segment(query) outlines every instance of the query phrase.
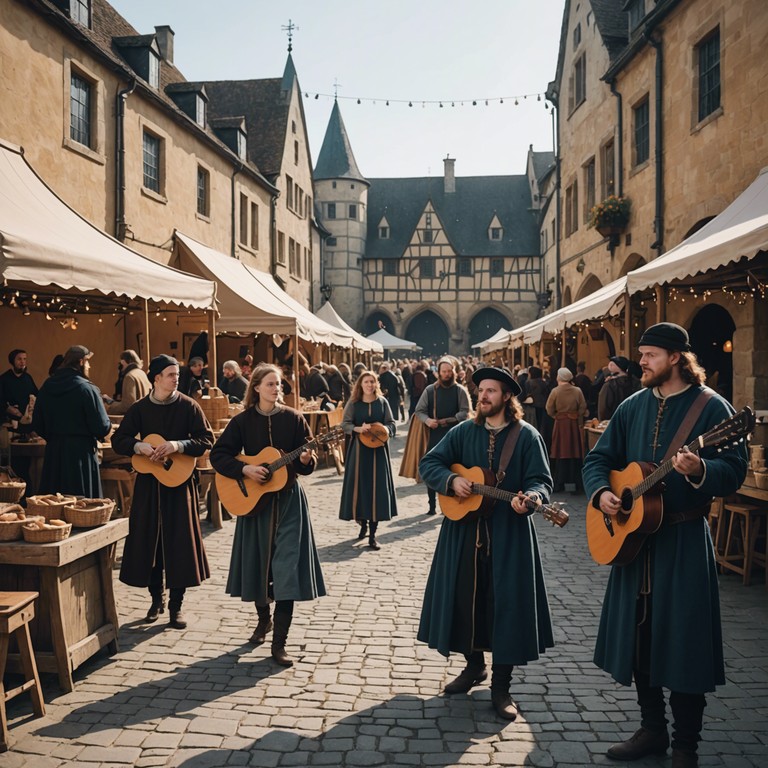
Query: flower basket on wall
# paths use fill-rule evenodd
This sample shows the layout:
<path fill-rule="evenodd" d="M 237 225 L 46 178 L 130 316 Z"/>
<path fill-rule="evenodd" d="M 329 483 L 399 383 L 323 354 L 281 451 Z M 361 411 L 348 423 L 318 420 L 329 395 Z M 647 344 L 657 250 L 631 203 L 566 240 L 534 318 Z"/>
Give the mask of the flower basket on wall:
<path fill-rule="evenodd" d="M 630 198 L 611 195 L 591 208 L 588 225 L 594 228 L 604 237 L 609 237 L 617 235 L 624 231 L 629 221 L 631 208 Z"/>

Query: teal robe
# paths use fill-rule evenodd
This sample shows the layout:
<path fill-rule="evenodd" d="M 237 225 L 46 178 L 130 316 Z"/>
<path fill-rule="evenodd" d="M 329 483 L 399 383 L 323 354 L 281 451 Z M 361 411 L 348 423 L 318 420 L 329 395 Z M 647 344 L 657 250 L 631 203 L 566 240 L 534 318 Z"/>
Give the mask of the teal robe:
<path fill-rule="evenodd" d="M 396 426 L 389 403 L 383 396 L 370 403 L 361 401 L 349 402 L 345 408 L 342 425 L 345 433 L 352 436 L 346 452 L 344 476 L 339 516 L 343 520 L 364 520 L 373 521 L 388 520 L 397 515 L 397 509 L 388 442 L 376 448 L 370 448 L 359 441 L 359 434 L 353 431 L 355 426 L 378 422 L 386 426 L 391 437 L 395 436 Z"/>
<path fill-rule="evenodd" d="M 237 517 L 226 590 L 228 594 L 259 605 L 266 605 L 269 601 L 310 600 L 326 594 L 324 582 L 313 534 L 306 495 L 298 481 L 289 482 L 284 489 L 270 495 L 270 503 L 254 517 Z M 251 407 L 231 420 L 211 451 L 210 461 L 216 471 L 230 478 L 242 477 L 242 463 L 236 459 L 237 454 L 256 455 L 269 445 L 288 453 L 305 444 L 312 437 L 304 416 L 290 408 L 283 408 L 280 413 L 266 417 Z M 315 462 L 305 465 L 297 457 L 290 467 L 298 474 L 309 474 L 314 470 Z"/>
<path fill-rule="evenodd" d="M 594 658 L 595 663 L 621 684 L 631 685 L 636 647 L 636 610 L 646 557 L 650 557 L 650 576 L 653 614 L 650 653 L 650 684 L 683 693 L 706 693 L 725 682 L 718 586 L 714 553 L 706 517 L 672 525 L 663 524 L 657 532 L 649 536 L 642 551 L 630 564 L 612 567 L 604 599 Z M 659 401 L 653 391 L 645 388 L 620 404 L 594 449 L 586 457 L 583 470 L 584 486 L 589 499 L 608 484 L 608 471 L 624 469 L 632 461 L 660 463 L 685 416 L 702 388 L 694 386 L 666 399 L 655 450 L 653 446 Z M 713 498 L 735 493 L 746 476 L 746 449 L 743 443 L 737 447 L 705 448 L 700 454 L 706 465 L 705 478 L 697 489 L 683 475 L 672 470 L 666 477 L 662 499 L 665 512 L 679 512 L 704 506 Z M 724 398 L 714 394 L 697 421 L 686 444 L 735 413 Z"/>
<path fill-rule="evenodd" d="M 452 652 L 466 653 L 471 650 L 492 650 L 493 663 L 519 665 L 538 658 L 540 653 L 554 645 L 549 609 L 535 528 L 530 515 L 518 515 L 507 501 L 498 501 L 489 517 L 472 521 L 443 519 L 426 587 L 417 638 L 446 657 Z M 424 455 L 418 470 L 429 487 L 445 495 L 453 464 L 488 467 L 489 435 L 485 427 L 465 420 L 450 430 L 437 446 Z M 553 487 L 545 445 L 539 433 L 527 423 L 521 422 L 521 433 L 500 488 L 511 491 L 537 492 L 545 502 Z M 471 559 L 479 557 L 474 543 L 477 536 L 487 536 L 490 542 L 490 570 L 491 594 L 478 595 L 476 570 Z M 467 616 L 474 616 L 479 600 L 487 607 L 489 649 L 479 638 L 486 628 L 456 626 Z M 509 431 L 509 426 L 496 438 L 494 468 L 498 466 L 504 442 Z M 459 634 L 469 635 L 469 647 L 457 639 Z"/>

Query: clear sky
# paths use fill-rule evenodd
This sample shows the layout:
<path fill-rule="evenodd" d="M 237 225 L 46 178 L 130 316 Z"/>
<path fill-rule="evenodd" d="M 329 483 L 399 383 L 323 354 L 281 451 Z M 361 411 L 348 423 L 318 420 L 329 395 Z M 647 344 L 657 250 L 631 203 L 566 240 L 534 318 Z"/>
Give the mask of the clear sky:
<path fill-rule="evenodd" d="M 152 33 L 156 25 L 169 24 L 175 32 L 174 61 L 187 80 L 259 79 L 281 77 L 287 56 L 288 34 L 282 29 L 290 20 L 298 27 L 293 36 L 293 56 L 302 91 L 310 95 L 304 102 L 313 164 L 317 158 L 332 107 L 335 82 L 344 121 L 360 171 L 369 178 L 442 175 L 445 155 L 456 159 L 456 176 L 523 174 L 529 145 L 539 152 L 553 150 L 552 118 L 542 96 L 555 74 L 564 0 L 378 0 L 220 0 L 216 4 L 199 0 L 111 0 L 112 5 L 142 34 Z"/>

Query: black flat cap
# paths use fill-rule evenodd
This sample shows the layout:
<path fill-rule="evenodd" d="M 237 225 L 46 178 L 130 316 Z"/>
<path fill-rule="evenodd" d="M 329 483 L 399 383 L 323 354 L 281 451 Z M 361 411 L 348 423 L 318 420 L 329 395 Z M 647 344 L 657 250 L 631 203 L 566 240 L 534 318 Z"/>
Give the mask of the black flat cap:
<path fill-rule="evenodd" d="M 475 385 L 479 385 L 481 381 L 488 379 L 496 380 L 506 384 L 510 389 L 512 394 L 516 397 L 522 393 L 521 388 L 508 369 L 503 367 L 491 366 L 486 366 L 478 369 L 472 374 L 472 379 Z"/>

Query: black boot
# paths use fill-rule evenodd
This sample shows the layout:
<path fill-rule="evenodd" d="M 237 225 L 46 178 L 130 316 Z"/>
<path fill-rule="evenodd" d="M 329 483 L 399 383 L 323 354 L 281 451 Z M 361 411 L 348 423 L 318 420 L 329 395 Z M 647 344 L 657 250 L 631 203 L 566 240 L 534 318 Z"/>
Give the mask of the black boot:
<path fill-rule="evenodd" d="M 672 753 L 672 763 L 671 768 L 698 768 L 698 762 L 697 753 L 673 748 Z"/>
<path fill-rule="evenodd" d="M 474 652 L 469 655 L 465 654 L 465 658 L 467 662 L 465 669 L 452 681 L 447 684 L 444 688 L 444 692 L 449 695 L 466 693 L 473 687 L 487 679 L 487 670 L 484 661 L 484 657 L 482 652 Z"/>
<path fill-rule="evenodd" d="M 370 533 L 369 536 L 369 543 L 368 545 L 370 549 L 377 550 L 381 548 L 377 541 L 376 536 L 378 525 L 378 521 L 371 521 L 369 528 Z"/>
<path fill-rule="evenodd" d="M 360 530 L 357 536 L 358 541 L 364 539 L 367 534 L 367 521 L 363 520 L 358 522 L 359 526 L 360 526 Z"/>
<path fill-rule="evenodd" d="M 673 768 L 694 768 L 698 765 L 697 750 L 703 723 L 703 714 L 706 704 L 705 694 L 687 694 L 673 691 L 670 696 L 670 705 L 673 717 L 673 724 L 671 745 L 673 750 Z"/>
<path fill-rule="evenodd" d="M 285 646 L 292 620 L 293 601 L 281 601 L 277 603 L 274 615 L 274 629 L 271 647 L 271 655 L 274 661 L 281 666 L 288 667 L 293 666 L 294 661 L 286 653 Z"/>
<path fill-rule="evenodd" d="M 266 636 L 273 628 L 273 624 L 271 618 L 269 605 L 260 606 L 257 603 L 256 608 L 259 620 L 255 629 L 248 643 L 257 644 L 262 644 L 266 641 Z"/>
<path fill-rule="evenodd" d="M 427 515 L 436 515 L 436 492 L 428 487 L 428 508 Z"/>
<path fill-rule="evenodd" d="M 633 761 L 649 755 L 656 754 L 660 755 L 665 754 L 669 745 L 669 739 L 666 729 L 662 731 L 653 731 L 641 726 L 628 740 L 610 747 L 606 754 L 610 759 L 625 761 Z"/>
<path fill-rule="evenodd" d="M 170 589 L 169 610 L 169 627 L 175 629 L 186 629 L 187 623 L 181 612 L 181 607 L 185 591 L 184 588 Z"/>
<path fill-rule="evenodd" d="M 162 586 L 153 585 L 148 588 L 152 597 L 152 601 L 145 618 L 145 622 L 149 623 L 153 623 L 158 620 L 159 614 L 165 613 L 165 601 Z"/>
<path fill-rule="evenodd" d="M 492 664 L 491 700 L 493 708 L 501 718 L 510 721 L 514 721 L 518 714 L 518 710 L 517 705 L 513 702 L 509 691 L 513 666 L 505 664 Z"/>

